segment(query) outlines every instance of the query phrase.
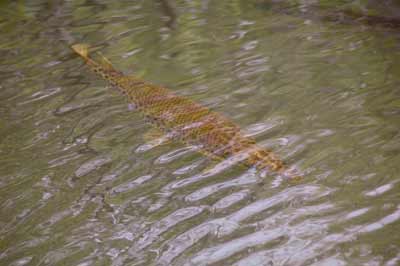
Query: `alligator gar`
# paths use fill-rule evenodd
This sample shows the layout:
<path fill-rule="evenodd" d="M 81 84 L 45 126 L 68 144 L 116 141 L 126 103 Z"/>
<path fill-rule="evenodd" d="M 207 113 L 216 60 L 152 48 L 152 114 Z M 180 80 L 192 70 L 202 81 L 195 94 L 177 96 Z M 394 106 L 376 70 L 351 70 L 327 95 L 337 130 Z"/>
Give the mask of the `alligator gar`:
<path fill-rule="evenodd" d="M 212 111 L 206 107 L 187 98 L 178 95 L 166 88 L 152 84 L 142 79 L 132 76 L 127 76 L 114 68 L 108 59 L 101 55 L 99 60 L 96 61 L 89 57 L 89 46 L 85 44 L 76 44 L 71 47 L 76 53 L 80 55 L 91 70 L 104 79 L 128 98 L 129 103 L 134 105 L 137 110 L 141 112 L 150 123 L 166 133 L 172 133 L 172 138 L 182 142 L 188 145 L 194 145 L 199 147 L 200 151 L 212 158 L 221 160 L 231 156 L 244 155 L 242 162 L 247 166 L 283 174 L 287 176 L 288 172 L 283 162 L 271 151 L 263 148 L 256 144 L 254 139 L 246 136 L 241 132 L 239 127 L 221 114 Z"/>

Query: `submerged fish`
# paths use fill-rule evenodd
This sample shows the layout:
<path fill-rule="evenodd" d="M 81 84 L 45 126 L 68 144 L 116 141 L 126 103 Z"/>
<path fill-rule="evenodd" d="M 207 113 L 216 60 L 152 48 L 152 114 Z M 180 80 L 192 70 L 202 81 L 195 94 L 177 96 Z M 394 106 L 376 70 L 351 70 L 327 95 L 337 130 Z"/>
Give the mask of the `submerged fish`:
<path fill-rule="evenodd" d="M 85 44 L 76 44 L 71 47 L 76 53 L 80 55 L 91 70 L 107 81 L 114 87 L 127 97 L 130 103 L 134 105 L 136 109 L 143 113 L 146 118 L 155 126 L 176 139 L 186 144 L 198 146 L 201 152 L 213 158 L 222 159 L 232 156 L 241 156 L 244 164 L 250 167 L 254 166 L 261 170 L 267 170 L 283 174 L 289 177 L 296 177 L 287 171 L 282 161 L 270 151 L 257 145 L 254 139 L 244 136 L 241 132 L 239 127 L 223 116 L 189 99 L 175 94 L 170 90 L 161 86 L 154 85 L 139 78 L 125 75 L 121 72 L 116 70 L 106 58 L 100 55 L 100 61 L 98 62 L 89 57 L 88 51 L 89 46 Z"/>

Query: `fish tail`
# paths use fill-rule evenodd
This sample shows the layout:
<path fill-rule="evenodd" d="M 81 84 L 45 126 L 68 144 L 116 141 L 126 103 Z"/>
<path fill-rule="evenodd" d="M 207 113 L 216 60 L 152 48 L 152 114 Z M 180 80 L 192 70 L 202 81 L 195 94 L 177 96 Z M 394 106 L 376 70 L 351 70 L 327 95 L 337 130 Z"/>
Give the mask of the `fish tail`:
<path fill-rule="evenodd" d="M 76 45 L 72 45 L 71 48 L 78 54 L 85 59 L 89 59 L 88 58 L 89 45 L 85 44 L 74 44 Z"/>
<path fill-rule="evenodd" d="M 92 67 L 92 69 L 96 72 L 100 72 L 104 74 L 104 72 L 111 73 L 109 72 L 115 73 L 119 73 L 117 70 L 116 71 L 110 61 L 99 52 L 97 52 L 99 59 L 100 60 L 96 61 L 89 57 L 89 50 L 90 46 L 87 44 L 76 44 L 71 46 L 72 50 L 82 57 L 88 65 Z"/>

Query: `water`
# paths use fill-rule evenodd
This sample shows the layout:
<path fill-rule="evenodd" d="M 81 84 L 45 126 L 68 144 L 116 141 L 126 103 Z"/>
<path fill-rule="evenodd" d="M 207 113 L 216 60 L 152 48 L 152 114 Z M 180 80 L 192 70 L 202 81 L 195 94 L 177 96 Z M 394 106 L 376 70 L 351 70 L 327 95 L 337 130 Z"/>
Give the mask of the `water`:
<path fill-rule="evenodd" d="M 322 266 L 331 265 L 380 265 L 391 266 L 400 264 L 400 178 L 399 133 L 400 37 L 399 28 L 360 20 L 339 18 L 338 3 L 315 9 L 307 4 L 291 5 L 276 1 L 60 1 L 2 1 L 0 17 L 0 235 L 0 265 L 232 265 L 237 266 L 304 265 Z M 118 69 L 167 87 L 229 117 L 263 146 L 271 148 L 290 165 L 304 173 L 304 180 L 294 183 L 269 175 L 263 177 L 253 169 L 215 162 L 180 144 L 149 137 L 151 128 L 138 113 L 129 110 L 125 99 L 107 87 L 103 81 L 94 76 L 70 50 L 68 45 L 86 41 L 101 50 Z"/>

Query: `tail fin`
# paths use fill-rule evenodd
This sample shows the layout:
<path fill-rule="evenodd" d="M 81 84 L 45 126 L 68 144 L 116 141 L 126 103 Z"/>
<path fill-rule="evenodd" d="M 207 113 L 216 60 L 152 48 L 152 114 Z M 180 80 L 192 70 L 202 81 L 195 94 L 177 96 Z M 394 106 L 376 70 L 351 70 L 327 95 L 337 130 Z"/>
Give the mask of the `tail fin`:
<path fill-rule="evenodd" d="M 89 45 L 85 44 L 74 44 L 76 45 L 72 45 L 71 48 L 77 53 L 81 56 L 86 59 L 87 57 L 88 59 L 88 55 Z"/>

